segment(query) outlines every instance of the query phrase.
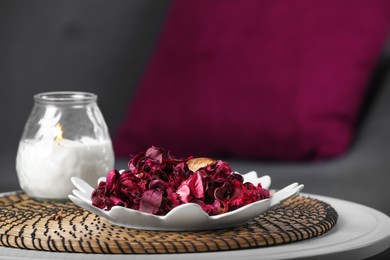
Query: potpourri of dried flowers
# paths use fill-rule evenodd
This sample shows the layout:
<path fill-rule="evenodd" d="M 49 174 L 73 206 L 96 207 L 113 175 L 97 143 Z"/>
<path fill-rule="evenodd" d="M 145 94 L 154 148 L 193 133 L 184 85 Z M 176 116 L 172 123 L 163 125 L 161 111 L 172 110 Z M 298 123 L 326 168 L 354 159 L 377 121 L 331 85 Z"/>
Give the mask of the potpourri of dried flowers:
<path fill-rule="evenodd" d="M 261 183 L 256 186 L 248 182 L 244 183 L 243 177 L 239 174 L 232 172 L 230 165 L 224 161 L 205 158 L 195 158 L 189 157 L 185 159 L 176 158 L 162 148 L 152 146 L 148 149 L 133 156 L 128 164 L 128 169 L 120 173 L 117 169 L 113 169 L 107 174 L 106 181 L 101 181 L 98 186 L 92 193 L 91 197 L 93 205 L 102 209 L 109 210 L 114 206 L 121 206 L 147 213 L 159 215 L 164 215 L 177 206 L 187 203 L 197 203 L 208 215 L 216 215 L 232 211 L 248 204 L 270 197 L 268 190 L 262 188 Z"/>

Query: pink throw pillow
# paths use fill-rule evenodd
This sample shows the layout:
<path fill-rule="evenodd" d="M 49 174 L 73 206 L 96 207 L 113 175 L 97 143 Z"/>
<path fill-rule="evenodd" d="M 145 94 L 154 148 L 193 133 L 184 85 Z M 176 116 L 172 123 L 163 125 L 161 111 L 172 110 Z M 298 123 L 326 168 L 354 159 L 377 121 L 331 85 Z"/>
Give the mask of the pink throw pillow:
<path fill-rule="evenodd" d="M 327 0 L 255 1 L 216 1 L 201 0 L 197 1 L 173 1 L 157 47 L 122 123 L 114 137 L 114 148 L 117 156 L 130 156 L 153 145 L 163 147 L 180 156 L 202 156 L 223 157 L 230 156 L 253 159 L 278 160 L 319 160 L 340 156 L 346 152 L 354 134 L 362 102 L 369 85 L 370 76 L 383 48 L 390 29 L 390 1 L 347 0 L 331 1 Z"/>

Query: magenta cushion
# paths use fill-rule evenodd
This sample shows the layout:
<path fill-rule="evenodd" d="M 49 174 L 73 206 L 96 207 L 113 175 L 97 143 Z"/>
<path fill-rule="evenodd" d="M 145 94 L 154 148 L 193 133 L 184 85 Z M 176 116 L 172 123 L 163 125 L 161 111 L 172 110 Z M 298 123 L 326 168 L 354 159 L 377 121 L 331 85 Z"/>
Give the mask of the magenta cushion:
<path fill-rule="evenodd" d="M 302 0 L 280 1 L 216 1 L 202 0 L 198 1 L 173 1 L 172 5 L 155 51 L 122 123 L 114 137 L 114 148 L 117 156 L 129 156 L 154 145 L 164 147 L 179 156 L 230 156 L 274 160 L 319 160 L 339 156 L 346 152 L 354 135 L 359 112 L 372 73 L 390 30 L 390 1 Z"/>

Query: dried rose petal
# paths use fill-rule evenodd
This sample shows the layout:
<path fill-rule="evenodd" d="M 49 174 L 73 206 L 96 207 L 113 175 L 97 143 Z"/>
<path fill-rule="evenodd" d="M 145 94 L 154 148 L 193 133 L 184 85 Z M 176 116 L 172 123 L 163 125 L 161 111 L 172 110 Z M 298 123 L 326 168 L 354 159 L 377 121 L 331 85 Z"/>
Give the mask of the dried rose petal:
<path fill-rule="evenodd" d="M 189 178 L 180 185 L 176 192 L 179 196 L 182 201 L 186 203 L 192 200 L 189 198 L 203 199 L 204 197 L 204 189 L 203 185 L 202 178 L 198 172 L 196 172 Z"/>
<path fill-rule="evenodd" d="M 119 198 L 114 196 L 110 196 L 112 197 L 106 197 L 105 199 L 105 203 L 107 207 L 107 210 L 110 210 L 112 207 L 117 206 L 122 206 L 126 207 L 126 202 Z"/>
<path fill-rule="evenodd" d="M 157 179 L 153 180 L 149 183 L 149 189 L 152 190 L 158 190 L 165 191 L 167 189 L 168 185 L 164 181 Z"/>
<path fill-rule="evenodd" d="M 112 169 L 107 175 L 106 180 L 106 196 L 110 196 L 110 195 L 113 191 L 115 187 L 115 184 L 117 180 L 118 179 L 120 174 L 119 173 L 116 169 Z"/>
<path fill-rule="evenodd" d="M 145 153 L 145 157 L 147 157 L 154 161 L 155 162 L 159 164 L 161 164 L 162 163 L 164 150 L 163 149 L 152 146 L 152 147 L 148 149 Z"/>
<path fill-rule="evenodd" d="M 102 209 L 105 208 L 105 198 L 104 196 L 105 190 L 101 188 L 97 188 L 99 189 L 95 189 L 92 193 L 92 204 L 97 207 Z"/>
<path fill-rule="evenodd" d="M 160 208 L 160 207 L 162 200 L 162 196 L 163 192 L 162 191 L 154 190 L 148 190 L 143 193 L 143 194 L 142 198 L 141 198 L 139 210 L 143 212 L 148 213 L 155 214 Z"/>

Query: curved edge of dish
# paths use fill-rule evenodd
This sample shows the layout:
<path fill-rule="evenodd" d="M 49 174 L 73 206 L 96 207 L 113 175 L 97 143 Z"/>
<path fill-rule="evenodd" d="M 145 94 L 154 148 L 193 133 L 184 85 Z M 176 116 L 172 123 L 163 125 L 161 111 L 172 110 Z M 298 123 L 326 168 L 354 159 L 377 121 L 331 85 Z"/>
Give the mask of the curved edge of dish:
<path fill-rule="evenodd" d="M 72 177 L 71 181 L 77 189 L 73 189 L 73 194 L 69 194 L 69 199 L 77 205 L 85 209 L 103 217 L 113 224 L 131 228 L 150 230 L 181 231 L 216 229 L 232 227 L 244 224 L 263 213 L 273 206 L 278 204 L 283 201 L 296 194 L 303 189 L 303 185 L 298 185 L 298 183 L 294 183 L 276 192 L 271 198 L 258 201 L 247 205 L 233 211 L 218 215 L 210 216 L 202 210 L 200 206 L 194 203 L 183 204 L 174 208 L 164 216 L 159 216 L 119 206 L 114 206 L 108 211 L 93 206 L 90 196 L 93 190 L 91 186 L 83 180 L 77 177 Z M 244 181 L 250 181 L 256 185 L 259 183 L 265 188 L 269 188 L 272 179 L 267 175 L 258 178 L 256 172 L 250 172 L 249 178 L 244 177 Z M 100 177 L 99 182 L 104 179 Z"/>

